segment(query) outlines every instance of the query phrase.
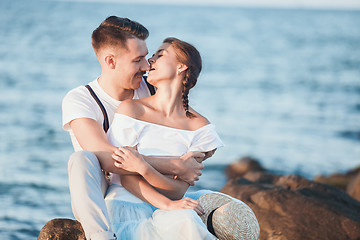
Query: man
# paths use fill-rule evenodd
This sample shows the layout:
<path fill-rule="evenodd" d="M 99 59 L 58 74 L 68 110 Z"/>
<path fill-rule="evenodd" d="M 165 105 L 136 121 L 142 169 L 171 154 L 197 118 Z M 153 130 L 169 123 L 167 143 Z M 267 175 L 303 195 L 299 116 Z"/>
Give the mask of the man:
<path fill-rule="evenodd" d="M 147 97 L 151 94 L 147 84 L 143 79 L 143 74 L 150 69 L 145 57 L 149 53 L 145 41 L 149 35 L 148 30 L 140 24 L 125 18 L 110 16 L 92 33 L 92 45 L 101 67 L 101 76 L 86 86 L 81 86 L 72 90 L 63 99 L 63 128 L 70 133 L 73 145 L 76 152 L 72 154 L 69 160 L 69 183 L 73 213 L 76 218 L 82 225 L 87 239 L 116 239 L 115 235 L 111 232 L 110 223 L 104 199 L 108 184 L 102 170 L 119 174 L 132 174 L 115 166 L 111 154 L 117 148 L 109 144 L 105 133 L 112 120 L 117 108 L 121 101 L 126 99 Z M 201 174 L 201 170 L 204 166 L 200 161 L 205 155 L 199 152 L 190 152 L 183 156 L 165 161 L 156 158 L 144 157 L 155 169 L 164 174 L 175 175 L 181 179 L 193 185 Z M 92 152 L 97 152 L 106 156 L 105 160 L 99 161 Z"/>

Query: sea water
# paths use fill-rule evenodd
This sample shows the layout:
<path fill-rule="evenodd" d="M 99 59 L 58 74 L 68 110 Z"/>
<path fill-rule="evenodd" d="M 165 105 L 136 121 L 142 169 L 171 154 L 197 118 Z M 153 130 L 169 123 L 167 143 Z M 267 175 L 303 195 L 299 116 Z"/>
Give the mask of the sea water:
<path fill-rule="evenodd" d="M 226 147 L 218 150 L 212 159 L 206 160 L 206 169 L 195 189 L 205 188 L 219 190 L 227 182 L 223 171 L 225 166 L 244 156 L 251 156 L 258 159 L 264 167 L 282 174 L 297 174 L 310 178 L 318 174 L 327 174 L 346 171 L 360 164 L 360 11 L 348 11 L 265 9 L 228 7 L 143 5 L 96 2 L 1 0 L 0 5 L 0 199 L 0 239 L 36 239 L 42 226 L 50 219 L 63 217 L 72 218 L 67 178 L 67 158 L 73 151 L 68 134 L 62 130 L 61 115 L 61 100 L 70 89 L 87 83 L 98 77 L 100 69 L 91 46 L 90 37 L 93 30 L 108 16 L 113 15 L 129 17 L 144 24 L 151 32 L 147 44 L 151 55 L 165 37 L 174 36 L 194 44 L 203 55 L 203 71 L 197 85 L 190 93 L 190 105 L 214 123 Z"/>

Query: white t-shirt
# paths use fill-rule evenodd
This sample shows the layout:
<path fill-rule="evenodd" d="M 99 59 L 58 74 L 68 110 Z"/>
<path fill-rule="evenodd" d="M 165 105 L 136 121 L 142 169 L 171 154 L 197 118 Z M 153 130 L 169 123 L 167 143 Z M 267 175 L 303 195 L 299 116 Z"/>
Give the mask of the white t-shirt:
<path fill-rule="evenodd" d="M 90 93 L 88 89 L 84 86 L 80 86 L 74 89 L 73 89 L 67 93 L 63 100 L 62 105 L 62 111 L 63 129 L 70 133 L 72 143 L 75 151 L 83 150 L 75 137 L 73 132 L 69 124 L 72 120 L 80 118 L 88 118 L 96 120 L 103 127 L 104 118 L 103 114 L 99 106 Z M 109 121 L 109 125 L 111 125 L 115 113 L 121 101 L 116 100 L 107 94 L 100 86 L 97 79 L 89 83 L 89 84 L 105 108 L 108 116 Z M 137 99 L 147 97 L 151 95 L 146 83 L 142 81 L 139 88 L 134 91 L 134 95 L 133 99 Z"/>

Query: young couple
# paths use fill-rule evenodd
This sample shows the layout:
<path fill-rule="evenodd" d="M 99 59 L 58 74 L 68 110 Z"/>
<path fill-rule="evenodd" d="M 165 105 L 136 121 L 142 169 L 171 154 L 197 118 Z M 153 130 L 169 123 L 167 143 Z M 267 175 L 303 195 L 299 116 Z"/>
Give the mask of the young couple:
<path fill-rule="evenodd" d="M 154 55 L 149 59 L 144 58 L 148 53 L 145 40 L 148 36 L 148 30 L 140 24 L 125 18 L 110 16 L 92 33 L 92 45 L 101 66 L 101 76 L 86 86 L 81 86 L 70 91 L 63 100 L 63 128 L 70 132 L 75 151 L 69 159 L 69 183 L 73 213 L 76 218 L 82 225 L 87 239 L 165 239 L 214 239 L 216 234 L 222 235 L 222 229 L 211 225 L 213 215 L 218 216 L 216 209 L 224 205 L 214 200 L 214 206 L 211 213 L 203 209 L 197 200 L 200 196 L 207 202 L 217 198 L 246 207 L 244 211 L 248 216 L 241 220 L 237 230 L 229 226 L 230 231 L 248 231 L 251 240 L 259 237 L 259 230 L 255 215 L 245 204 L 222 194 L 205 191 L 186 193 L 188 187 L 198 180 L 203 166 L 202 161 L 211 156 L 217 148 L 223 145 L 212 124 L 204 117 L 191 108 L 188 103 L 188 91 L 194 87 L 201 70 L 201 58 L 199 52 L 191 45 L 175 38 L 166 38 Z M 108 182 L 102 170 L 112 173 Z M 148 84 L 142 77 L 148 71 Z M 156 86 L 156 93 L 152 95 L 154 89 L 151 85 Z M 250 226 L 245 218 L 250 218 Z"/>

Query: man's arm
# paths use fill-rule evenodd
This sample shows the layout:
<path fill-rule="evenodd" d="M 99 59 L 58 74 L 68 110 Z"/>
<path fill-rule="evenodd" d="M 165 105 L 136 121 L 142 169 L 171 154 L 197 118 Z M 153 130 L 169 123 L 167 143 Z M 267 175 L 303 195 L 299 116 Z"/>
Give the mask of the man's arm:
<path fill-rule="evenodd" d="M 75 136 L 81 147 L 85 150 L 93 152 L 97 157 L 103 170 L 118 174 L 131 174 L 131 173 L 115 166 L 111 155 L 117 148 L 110 144 L 104 131 L 97 121 L 89 118 L 79 118 L 70 122 L 70 126 L 73 131 Z M 201 171 L 204 167 L 202 163 L 196 160 L 205 156 L 199 152 L 190 152 L 178 158 L 170 158 L 168 161 L 163 158 L 149 157 L 145 157 L 145 160 L 160 173 L 172 175 L 177 175 L 178 177 L 191 185 L 194 185 L 194 181 L 197 181 L 199 176 L 201 175 Z"/>
<path fill-rule="evenodd" d="M 119 174 L 129 174 L 129 172 L 115 166 L 114 161 L 111 156 L 112 151 L 118 149 L 112 145 L 108 142 L 107 137 L 104 131 L 100 125 L 95 120 L 88 118 L 79 118 L 69 122 L 70 126 L 73 131 L 75 136 L 81 147 L 85 150 L 93 152 L 96 155 L 103 170 Z"/>
<path fill-rule="evenodd" d="M 164 158 L 160 158 L 144 156 L 143 157 L 145 160 L 147 162 L 157 170 L 161 173 L 167 175 L 171 175 L 175 176 L 193 186 L 195 181 L 198 181 L 202 173 L 201 169 L 203 169 L 204 165 L 202 162 L 206 156 L 206 155 L 200 152 L 189 152 L 177 158 L 172 157 Z"/>

